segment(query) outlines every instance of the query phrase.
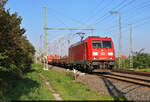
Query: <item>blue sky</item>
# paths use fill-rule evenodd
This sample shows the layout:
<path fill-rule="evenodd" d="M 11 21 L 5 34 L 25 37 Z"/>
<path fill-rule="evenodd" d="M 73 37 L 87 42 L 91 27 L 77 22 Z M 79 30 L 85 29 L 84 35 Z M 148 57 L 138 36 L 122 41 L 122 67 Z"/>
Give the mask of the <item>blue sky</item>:
<path fill-rule="evenodd" d="M 118 11 L 121 13 L 122 17 L 122 54 L 127 55 L 129 54 L 129 24 L 133 24 L 133 50 L 138 52 L 141 48 L 145 48 L 145 52 L 146 52 L 150 53 L 150 47 L 149 43 L 150 35 L 150 0 L 8 0 L 8 2 L 6 6 L 6 8 L 10 8 L 10 12 L 12 13 L 17 12 L 19 16 L 22 16 L 23 20 L 21 26 L 27 30 L 26 33 L 27 37 L 37 50 L 39 49 L 40 40 L 40 36 L 44 32 L 43 28 L 44 24 L 44 5 L 48 6 L 47 7 L 47 23 L 48 27 L 53 28 L 95 28 L 94 35 L 98 35 L 103 37 L 107 36 L 112 38 L 114 42 L 114 43 L 117 55 L 118 49 L 118 38 L 119 33 L 118 28 L 119 24 L 118 19 L 119 16 L 114 14 L 115 15 L 110 15 L 109 11 Z M 55 40 L 55 42 L 54 43 L 54 39 L 58 39 L 61 37 L 65 36 L 65 38 L 68 38 L 70 34 L 70 37 L 73 43 L 80 39 L 79 38 L 75 33 L 80 31 L 48 31 L 48 43 L 49 48 L 54 47 L 51 45 L 57 45 Z M 90 35 L 90 31 L 81 31 L 86 33 L 86 36 Z M 64 50 L 68 49 L 66 47 Z"/>

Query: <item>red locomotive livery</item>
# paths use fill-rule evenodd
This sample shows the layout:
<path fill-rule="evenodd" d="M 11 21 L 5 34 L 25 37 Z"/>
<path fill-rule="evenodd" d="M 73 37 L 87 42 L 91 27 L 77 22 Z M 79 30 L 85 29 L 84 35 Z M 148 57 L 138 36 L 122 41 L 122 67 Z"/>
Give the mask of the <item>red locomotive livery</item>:
<path fill-rule="evenodd" d="M 115 55 L 114 47 L 112 39 L 107 37 L 103 38 L 105 37 L 94 36 L 90 36 L 84 40 L 74 44 L 69 47 L 69 56 L 66 58 L 58 58 L 60 59 L 53 58 L 53 63 L 65 66 L 72 68 L 78 69 L 79 70 L 91 72 L 92 70 L 97 69 L 105 68 L 112 69 L 114 65 Z"/>
<path fill-rule="evenodd" d="M 49 64 L 51 64 L 53 60 L 53 55 L 50 54 L 48 57 L 48 59 L 47 59 Z"/>
<path fill-rule="evenodd" d="M 60 56 L 56 55 L 54 56 L 53 57 L 52 64 L 57 64 L 55 65 L 59 64 Z"/>
<path fill-rule="evenodd" d="M 91 37 L 86 38 L 84 41 L 80 42 L 77 43 L 72 45 L 69 49 L 69 63 L 73 65 L 74 64 L 79 66 L 83 66 L 84 68 L 88 68 L 88 70 L 92 70 L 98 68 L 109 68 L 111 69 L 114 65 L 115 56 L 114 47 L 113 43 L 111 38 L 103 38 L 95 36 L 91 36 Z"/>

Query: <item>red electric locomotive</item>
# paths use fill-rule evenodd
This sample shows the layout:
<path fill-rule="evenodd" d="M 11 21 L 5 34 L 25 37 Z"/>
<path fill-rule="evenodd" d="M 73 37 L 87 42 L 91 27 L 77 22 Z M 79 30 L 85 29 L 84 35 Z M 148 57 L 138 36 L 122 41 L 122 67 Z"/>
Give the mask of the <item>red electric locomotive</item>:
<path fill-rule="evenodd" d="M 104 68 L 112 69 L 114 65 L 115 55 L 114 47 L 112 39 L 107 37 L 103 38 L 105 37 L 94 36 L 90 36 L 84 40 L 74 44 L 70 46 L 69 51 L 69 62 L 68 62 L 71 67 L 74 67 L 75 65 L 75 68 L 80 69 L 86 71 L 91 71 L 95 69 Z"/>

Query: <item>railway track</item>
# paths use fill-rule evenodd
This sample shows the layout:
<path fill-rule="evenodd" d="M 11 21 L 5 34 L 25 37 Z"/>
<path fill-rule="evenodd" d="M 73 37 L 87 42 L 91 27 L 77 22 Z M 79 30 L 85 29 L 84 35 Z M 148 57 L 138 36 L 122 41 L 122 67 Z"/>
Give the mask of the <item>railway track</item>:
<path fill-rule="evenodd" d="M 137 75 L 146 76 L 150 77 L 150 72 L 143 72 L 137 71 L 125 70 L 112 70 L 112 72 L 124 73 L 129 74 Z"/>
<path fill-rule="evenodd" d="M 150 87 L 150 73 L 146 72 L 131 71 L 123 70 L 114 70 L 110 71 L 101 73 L 95 72 L 94 74 L 99 76 L 102 77 L 106 78 L 113 79 L 126 82 L 131 83 L 138 85 Z"/>
<path fill-rule="evenodd" d="M 101 72 L 100 73 L 98 69 L 97 71 L 93 72 L 92 74 L 102 77 L 107 78 L 118 80 L 126 82 L 135 84 L 145 86 L 150 87 L 150 73 L 146 72 L 133 71 L 125 70 L 110 70 L 112 71 L 108 70 L 104 70 Z"/>

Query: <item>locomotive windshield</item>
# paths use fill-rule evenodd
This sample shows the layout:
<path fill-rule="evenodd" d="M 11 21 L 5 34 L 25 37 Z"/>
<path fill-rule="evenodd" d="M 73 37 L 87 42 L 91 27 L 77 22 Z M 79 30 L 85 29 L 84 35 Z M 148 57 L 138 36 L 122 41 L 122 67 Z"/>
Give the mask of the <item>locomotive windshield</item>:
<path fill-rule="evenodd" d="M 92 43 L 93 48 L 102 48 L 101 44 L 102 46 L 101 42 L 102 43 L 101 41 L 97 41 L 93 40 Z"/>
<path fill-rule="evenodd" d="M 92 44 L 93 48 L 112 48 L 111 41 L 100 41 L 96 40 L 98 41 L 94 40 L 93 39 Z"/>
<path fill-rule="evenodd" d="M 103 45 L 103 48 L 111 48 L 112 46 L 111 45 L 111 41 L 102 41 Z"/>

